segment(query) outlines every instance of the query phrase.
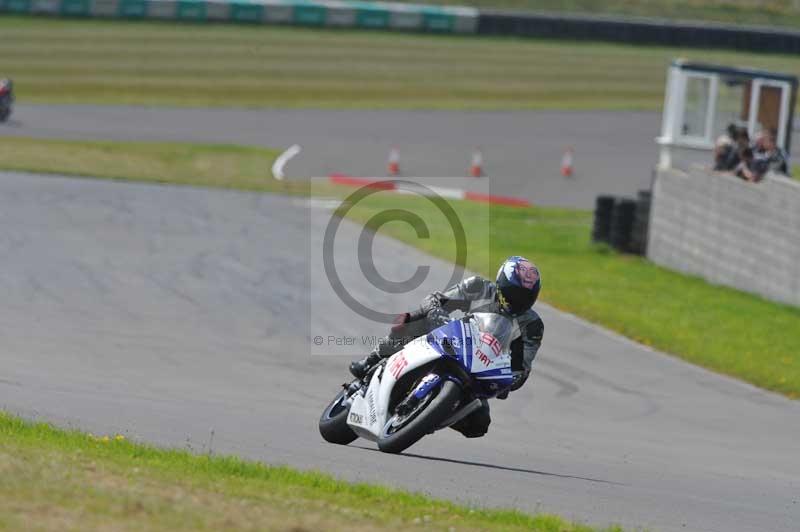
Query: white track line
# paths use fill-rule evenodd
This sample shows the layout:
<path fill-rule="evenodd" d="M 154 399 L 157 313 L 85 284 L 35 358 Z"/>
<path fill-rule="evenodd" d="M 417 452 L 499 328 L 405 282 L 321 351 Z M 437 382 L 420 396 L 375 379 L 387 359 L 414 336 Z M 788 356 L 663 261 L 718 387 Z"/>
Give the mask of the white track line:
<path fill-rule="evenodd" d="M 272 167 L 272 173 L 276 180 L 283 180 L 285 176 L 284 177 L 283 169 L 290 159 L 300 153 L 302 149 L 300 145 L 294 144 L 277 157 Z"/>
<path fill-rule="evenodd" d="M 426 196 L 435 195 L 442 197 L 453 199 L 464 199 L 465 195 L 464 191 L 453 188 L 430 186 L 414 183 L 403 183 L 396 186 L 396 192 L 406 194 L 413 194 Z"/>

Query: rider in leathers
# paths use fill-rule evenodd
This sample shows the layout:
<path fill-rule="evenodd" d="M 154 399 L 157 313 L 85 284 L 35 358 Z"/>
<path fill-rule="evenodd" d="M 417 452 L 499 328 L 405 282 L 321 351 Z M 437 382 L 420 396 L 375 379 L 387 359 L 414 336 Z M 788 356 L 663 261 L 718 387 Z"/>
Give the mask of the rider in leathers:
<path fill-rule="evenodd" d="M 375 364 L 397 352 L 407 343 L 450 321 L 450 313 L 460 309 L 463 313 L 494 312 L 509 316 L 514 322 L 514 336 L 510 345 L 514 382 L 510 390 L 518 390 L 527 380 L 543 337 L 543 321 L 531 307 L 536 300 L 541 286 L 539 271 L 531 262 L 522 257 L 514 256 L 506 260 L 501 266 L 495 283 L 478 276 L 470 277 L 442 292 L 435 292 L 425 298 L 419 310 L 399 315 L 388 337 L 379 342 L 378 347 L 364 359 L 351 364 L 350 371 L 358 378 L 363 378 Z M 481 408 L 451 427 L 469 438 L 485 436 L 491 421 L 488 402 L 483 398 Z M 504 400 L 507 396 L 507 392 L 497 397 Z"/>

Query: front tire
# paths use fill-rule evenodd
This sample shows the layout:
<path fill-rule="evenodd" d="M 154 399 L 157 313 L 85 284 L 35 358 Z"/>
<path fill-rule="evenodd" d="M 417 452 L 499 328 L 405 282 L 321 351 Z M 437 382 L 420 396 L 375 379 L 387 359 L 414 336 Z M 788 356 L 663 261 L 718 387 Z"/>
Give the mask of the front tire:
<path fill-rule="evenodd" d="M 437 395 L 429 402 L 425 408 L 412 419 L 393 432 L 389 432 L 392 421 L 396 416 L 392 417 L 382 431 L 377 441 L 380 450 L 387 453 L 400 453 L 414 444 L 427 434 L 433 432 L 439 424 L 452 414 L 461 397 L 460 387 L 452 381 L 444 381 L 441 386 Z"/>
<path fill-rule="evenodd" d="M 345 402 L 347 398 L 346 394 L 347 390 L 343 389 L 324 410 L 319 421 L 319 429 L 320 433 L 325 440 L 331 443 L 343 445 L 347 445 L 358 438 L 356 434 L 347 424 L 347 419 L 350 408 Z"/>

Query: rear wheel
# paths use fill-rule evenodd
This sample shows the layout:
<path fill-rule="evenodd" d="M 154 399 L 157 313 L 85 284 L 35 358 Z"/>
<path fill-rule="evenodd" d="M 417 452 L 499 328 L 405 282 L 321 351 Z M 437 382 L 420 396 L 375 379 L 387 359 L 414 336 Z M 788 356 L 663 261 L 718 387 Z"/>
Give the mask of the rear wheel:
<path fill-rule="evenodd" d="M 354 441 L 358 437 L 347 424 L 347 417 L 351 406 L 347 402 L 347 389 L 343 389 L 324 410 L 319 421 L 319 431 L 323 438 L 330 443 L 346 445 Z"/>
<path fill-rule="evenodd" d="M 439 424 L 452 414 L 458 404 L 461 397 L 461 391 L 458 385 L 451 381 L 444 381 L 438 389 L 438 393 L 434 390 L 424 398 L 410 411 L 402 415 L 395 413 L 386 423 L 377 441 L 380 450 L 389 453 L 400 453 L 418 441 L 427 434 L 433 432 Z"/>

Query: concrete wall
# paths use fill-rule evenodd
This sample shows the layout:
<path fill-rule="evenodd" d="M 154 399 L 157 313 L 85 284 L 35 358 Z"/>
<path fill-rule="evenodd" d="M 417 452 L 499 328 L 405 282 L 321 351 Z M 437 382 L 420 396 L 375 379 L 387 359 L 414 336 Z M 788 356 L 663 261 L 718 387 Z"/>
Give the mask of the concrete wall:
<path fill-rule="evenodd" d="M 716 174 L 695 166 L 687 172 L 676 170 L 660 170 L 654 184 L 647 257 L 661 266 L 700 276 L 711 282 L 758 294 L 773 300 L 800 306 L 800 183 L 780 176 L 768 176 L 761 183 L 752 184 L 731 176 Z"/>

